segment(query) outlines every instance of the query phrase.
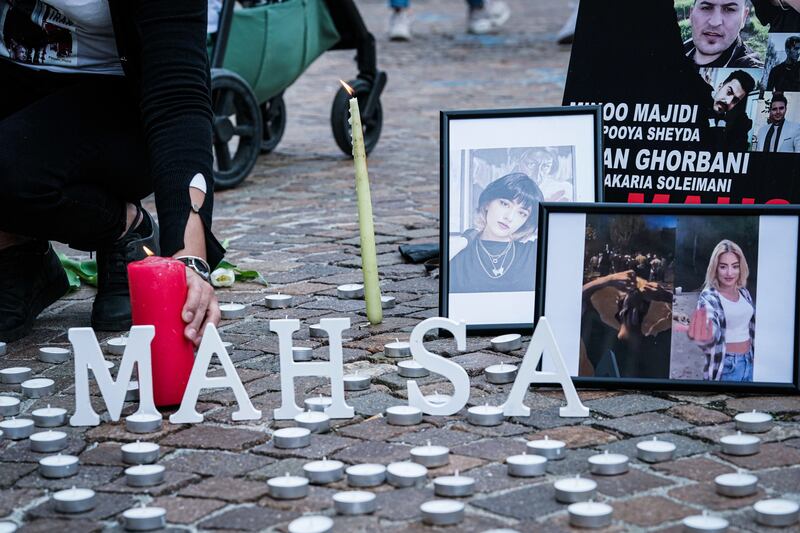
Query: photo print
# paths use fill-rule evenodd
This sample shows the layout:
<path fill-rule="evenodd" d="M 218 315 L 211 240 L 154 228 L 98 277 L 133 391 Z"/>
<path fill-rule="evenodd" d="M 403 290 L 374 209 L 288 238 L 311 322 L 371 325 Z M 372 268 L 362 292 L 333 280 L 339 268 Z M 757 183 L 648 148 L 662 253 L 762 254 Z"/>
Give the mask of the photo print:
<path fill-rule="evenodd" d="M 441 238 L 442 268 L 440 304 L 442 316 L 465 321 L 470 329 L 530 329 L 533 323 L 539 206 L 541 202 L 595 201 L 598 184 L 600 123 L 598 108 L 586 108 L 564 113 L 560 109 L 471 112 L 447 112 L 443 114 L 442 185 L 443 224 Z"/>

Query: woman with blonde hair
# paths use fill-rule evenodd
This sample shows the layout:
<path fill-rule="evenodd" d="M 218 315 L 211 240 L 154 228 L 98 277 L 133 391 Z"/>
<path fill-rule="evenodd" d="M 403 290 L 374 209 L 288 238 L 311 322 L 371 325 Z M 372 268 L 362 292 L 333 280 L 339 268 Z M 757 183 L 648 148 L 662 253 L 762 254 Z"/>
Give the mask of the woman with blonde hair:
<path fill-rule="evenodd" d="M 697 308 L 693 314 L 687 335 L 705 352 L 704 380 L 753 382 L 753 370 L 755 318 L 755 307 L 752 297 L 746 287 L 749 271 L 746 258 L 741 248 L 731 240 L 721 240 L 713 250 L 708 266 L 703 290 L 698 299 Z"/>

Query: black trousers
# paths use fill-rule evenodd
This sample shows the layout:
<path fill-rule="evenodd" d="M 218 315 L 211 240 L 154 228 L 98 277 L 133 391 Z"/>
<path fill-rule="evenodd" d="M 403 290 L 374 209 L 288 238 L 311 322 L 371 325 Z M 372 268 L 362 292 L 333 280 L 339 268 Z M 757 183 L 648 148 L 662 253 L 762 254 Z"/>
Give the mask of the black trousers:
<path fill-rule="evenodd" d="M 116 240 L 124 231 L 126 220 L 125 202 L 137 203 L 152 192 L 152 183 L 147 172 L 146 149 L 135 102 L 123 77 L 79 74 L 64 74 L 33 70 L 0 58 L 0 231 L 66 243 L 77 249 L 95 250 Z"/>

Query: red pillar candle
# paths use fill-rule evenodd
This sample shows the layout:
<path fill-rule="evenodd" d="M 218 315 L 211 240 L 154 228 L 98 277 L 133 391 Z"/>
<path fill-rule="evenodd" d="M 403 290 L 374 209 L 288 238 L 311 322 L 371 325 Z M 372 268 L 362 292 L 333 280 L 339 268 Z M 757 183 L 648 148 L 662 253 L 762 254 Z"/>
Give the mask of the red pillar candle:
<path fill-rule="evenodd" d="M 153 256 L 128 264 L 129 287 L 131 298 L 133 325 L 154 325 L 156 334 L 151 345 L 154 401 L 157 406 L 168 406 L 180 404 L 190 375 L 194 360 L 193 343 L 184 336 L 185 324 L 181 315 L 187 293 L 187 286 L 185 266 L 182 262 L 169 258 Z"/>

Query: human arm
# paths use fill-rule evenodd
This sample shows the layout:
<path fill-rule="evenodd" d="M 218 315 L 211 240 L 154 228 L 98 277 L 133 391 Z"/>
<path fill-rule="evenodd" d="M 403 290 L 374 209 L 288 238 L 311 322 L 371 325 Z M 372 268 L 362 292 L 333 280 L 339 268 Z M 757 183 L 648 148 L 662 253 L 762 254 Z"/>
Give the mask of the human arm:
<path fill-rule="evenodd" d="M 599 290 L 608 287 L 612 287 L 624 292 L 630 292 L 636 288 L 636 276 L 633 270 L 626 271 L 607 275 L 593 280 L 583 285 L 582 293 L 582 309 L 585 309 L 594 293 Z"/>

